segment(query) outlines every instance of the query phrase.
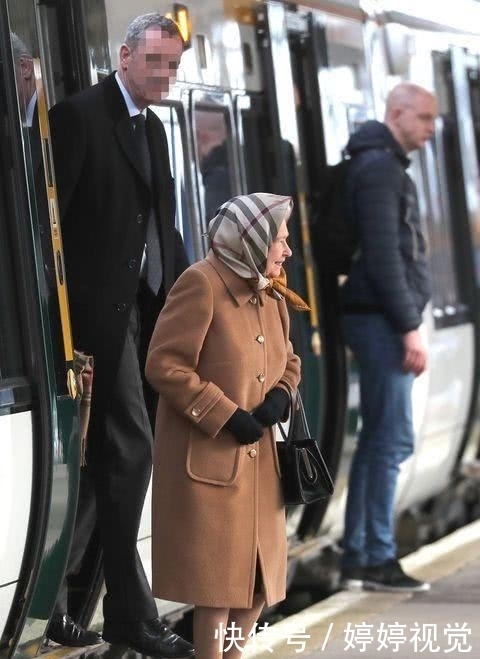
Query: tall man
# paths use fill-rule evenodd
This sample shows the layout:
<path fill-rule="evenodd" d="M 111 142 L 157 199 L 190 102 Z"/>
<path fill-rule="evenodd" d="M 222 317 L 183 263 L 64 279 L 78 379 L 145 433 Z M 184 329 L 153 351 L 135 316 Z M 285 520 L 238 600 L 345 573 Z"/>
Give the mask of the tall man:
<path fill-rule="evenodd" d="M 345 524 L 342 580 L 344 587 L 361 586 L 375 590 L 427 590 L 430 586 L 405 574 L 398 561 L 394 536 L 394 497 L 400 464 L 414 451 L 411 395 L 413 380 L 427 368 L 427 354 L 419 330 L 423 311 L 431 290 L 424 237 L 421 230 L 415 185 L 406 171 L 410 161 L 406 154 L 422 147 L 433 134 L 437 108 L 435 97 L 423 88 L 409 83 L 400 83 L 387 96 L 385 122 L 368 121 L 351 137 L 347 148 L 352 157 L 345 190 L 348 217 L 358 233 L 360 249 L 342 291 L 344 338 L 357 360 L 360 377 L 361 416 L 362 424 L 350 472 Z"/>
<path fill-rule="evenodd" d="M 168 93 L 182 55 L 183 43 L 174 21 L 155 13 L 137 17 L 130 25 L 119 53 L 119 69 L 99 83 L 52 107 L 50 118 L 75 348 L 94 355 L 95 369 L 86 467 L 82 471 L 77 527 L 72 545 L 70 570 L 77 566 L 89 537 L 82 529 L 89 512 L 89 484 L 93 485 L 103 558 L 106 593 L 103 603 L 104 621 L 103 638 L 108 642 L 126 644 L 142 654 L 159 657 L 191 657 L 194 648 L 162 624 L 136 548 L 140 518 L 151 471 L 152 433 L 143 392 L 143 353 L 169 288 L 188 264 L 180 234 L 174 229 L 175 202 L 166 135 L 161 122 L 147 106 L 161 101 Z M 67 615 L 64 593 L 47 632 L 50 638 L 65 645 L 80 645 L 96 641 Z"/>

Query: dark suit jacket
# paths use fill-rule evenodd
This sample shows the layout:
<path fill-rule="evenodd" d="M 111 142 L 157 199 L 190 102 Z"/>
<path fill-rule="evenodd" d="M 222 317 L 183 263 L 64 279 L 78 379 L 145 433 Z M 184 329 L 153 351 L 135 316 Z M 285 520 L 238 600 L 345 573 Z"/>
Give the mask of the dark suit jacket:
<path fill-rule="evenodd" d="M 146 130 L 151 150 L 152 168 L 152 190 L 144 177 L 136 153 L 133 131 L 124 98 L 112 73 L 105 80 L 55 105 L 50 112 L 51 129 L 74 342 L 76 348 L 92 354 L 95 359 L 94 399 L 97 407 L 102 403 L 114 381 L 126 333 L 131 306 L 136 299 L 149 210 L 152 204 L 156 212 L 163 257 L 163 283 L 157 298 L 153 300 L 153 318 L 157 315 L 173 282 L 188 264 L 181 237 L 174 225 L 175 205 L 174 186 L 169 164 L 167 139 L 162 123 L 152 111 L 147 111 Z"/>

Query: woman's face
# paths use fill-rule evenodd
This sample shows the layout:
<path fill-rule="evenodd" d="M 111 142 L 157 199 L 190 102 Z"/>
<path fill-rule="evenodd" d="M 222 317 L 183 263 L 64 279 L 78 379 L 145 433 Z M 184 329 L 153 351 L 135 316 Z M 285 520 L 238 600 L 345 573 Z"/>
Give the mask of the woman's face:
<path fill-rule="evenodd" d="M 286 220 L 284 220 L 280 226 L 278 233 L 268 251 L 266 269 L 265 275 L 268 277 L 278 277 L 279 275 L 285 259 L 291 256 L 292 252 L 287 243 L 287 239 L 289 235 Z"/>

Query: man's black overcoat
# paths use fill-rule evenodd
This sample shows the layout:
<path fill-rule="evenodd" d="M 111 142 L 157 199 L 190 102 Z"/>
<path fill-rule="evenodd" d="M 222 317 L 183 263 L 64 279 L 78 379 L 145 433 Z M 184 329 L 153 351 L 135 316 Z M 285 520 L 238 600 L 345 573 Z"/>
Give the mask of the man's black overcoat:
<path fill-rule="evenodd" d="M 145 179 L 136 151 L 132 126 L 125 101 L 113 73 L 101 82 L 55 105 L 50 112 L 50 120 L 66 267 L 74 343 L 75 348 L 94 355 L 95 360 L 94 403 L 96 416 L 108 398 L 108 392 L 115 378 L 132 305 L 136 299 L 149 210 L 152 204 L 156 212 L 163 256 L 163 284 L 157 296 L 150 305 L 150 320 L 154 321 L 173 282 L 188 264 L 182 240 L 174 225 L 175 209 L 174 185 L 169 164 L 167 139 L 162 123 L 151 110 L 147 110 L 146 130 L 151 151 L 152 169 L 152 189 Z"/>

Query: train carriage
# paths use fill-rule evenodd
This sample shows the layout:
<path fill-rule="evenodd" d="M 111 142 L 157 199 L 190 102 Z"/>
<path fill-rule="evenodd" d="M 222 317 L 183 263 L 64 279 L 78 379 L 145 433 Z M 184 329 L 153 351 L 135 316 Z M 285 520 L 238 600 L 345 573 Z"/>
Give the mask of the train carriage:
<path fill-rule="evenodd" d="M 469 476 L 469 467 L 479 453 L 480 221 L 480 50 L 471 26 L 480 25 L 480 3 L 463 0 L 457 16 L 448 16 L 434 3 L 310 0 L 300 3 L 211 0 L 182 4 L 150 0 L 0 0 L 0 447 L 0 650 L 6 657 L 38 653 L 67 561 L 77 495 L 80 455 L 77 408 L 72 387 L 73 360 L 60 233 L 42 223 L 42 193 L 55 187 L 47 132 L 42 146 L 34 143 L 25 118 L 11 33 L 19 35 L 37 61 L 37 77 L 42 81 L 47 106 L 98 81 L 116 68 L 117 55 L 127 24 L 135 15 L 153 10 L 168 13 L 178 21 L 187 44 L 173 94 L 154 110 L 166 126 L 177 201 L 177 221 L 191 261 L 202 258 L 206 250 L 204 232 L 214 209 L 229 196 L 261 190 L 294 196 L 296 210 L 289 227 L 294 255 L 287 268 L 291 285 L 310 301 L 311 313 L 292 316 L 292 339 L 304 365 L 302 387 L 309 420 L 335 478 L 335 493 L 330 501 L 287 510 L 290 555 L 289 581 L 324 578 L 335 587 L 335 572 L 324 559 L 328 546 L 336 556 L 342 533 L 347 478 L 358 422 L 358 381 L 354 364 L 342 346 L 337 313 L 337 280 L 324 272 L 310 245 L 309 220 L 325 167 L 338 161 L 349 135 L 366 118 L 382 118 L 386 93 L 398 81 L 411 80 L 435 90 L 441 107 L 434 138 L 412 161 L 411 173 L 418 186 L 422 219 L 429 244 L 434 291 L 421 328 L 429 349 L 429 369 L 414 385 L 416 453 L 402 465 L 396 504 L 400 546 L 406 551 L 478 516 L 480 509 L 478 480 Z M 81 623 L 100 626 L 101 563 L 95 536 L 86 563 L 75 582 L 74 612 Z M 148 491 L 137 543 L 148 575 L 150 571 L 150 495 Z M 173 623 L 187 611 L 183 604 L 158 601 L 159 613 Z M 38 157 L 43 158 L 48 180 L 38 181 Z"/>

